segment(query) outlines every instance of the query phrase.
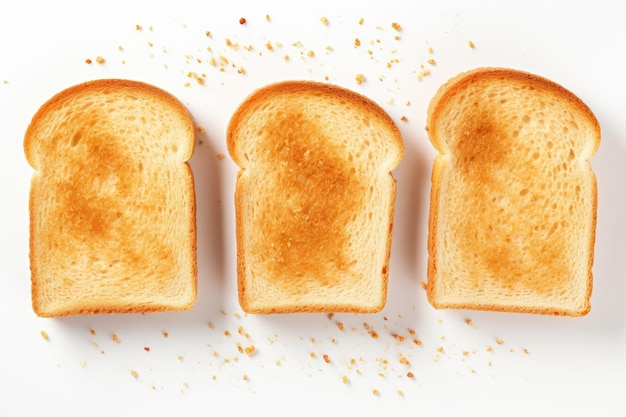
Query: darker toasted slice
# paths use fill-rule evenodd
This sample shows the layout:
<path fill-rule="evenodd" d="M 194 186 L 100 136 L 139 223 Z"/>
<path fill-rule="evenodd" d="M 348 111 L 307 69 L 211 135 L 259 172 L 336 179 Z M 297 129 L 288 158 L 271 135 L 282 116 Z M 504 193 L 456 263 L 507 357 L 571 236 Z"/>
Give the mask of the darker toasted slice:
<path fill-rule="evenodd" d="M 253 313 L 334 312 L 377 312 L 385 306 L 395 191 L 395 183 L 390 172 L 403 157 L 403 143 L 399 131 L 388 115 L 376 104 L 363 96 L 336 86 L 316 82 L 290 81 L 264 87 L 250 95 L 234 113 L 227 131 L 228 149 L 234 161 L 240 166 L 235 195 L 239 297 L 243 310 Z"/>
<path fill-rule="evenodd" d="M 26 131 L 24 145 L 26 158 L 34 169 L 30 194 L 30 256 L 33 310 L 41 317 L 104 313 L 133 313 L 182 310 L 190 308 L 196 299 L 196 235 L 194 190 L 192 173 L 186 161 L 192 156 L 194 144 L 194 124 L 186 108 L 172 96 L 159 88 L 140 82 L 112 79 L 93 81 L 71 87 L 54 96 L 38 110 Z"/>
<path fill-rule="evenodd" d="M 499 68 L 480 68 L 457 76 L 441 87 L 431 102 L 428 111 L 428 131 L 432 142 L 439 152 L 433 166 L 428 248 L 429 256 L 427 295 L 430 302 L 435 308 L 456 308 L 576 316 L 584 315 L 590 310 L 597 199 L 596 180 L 588 161 L 600 144 L 600 127 L 590 109 L 571 92 L 549 80 L 529 73 Z"/>

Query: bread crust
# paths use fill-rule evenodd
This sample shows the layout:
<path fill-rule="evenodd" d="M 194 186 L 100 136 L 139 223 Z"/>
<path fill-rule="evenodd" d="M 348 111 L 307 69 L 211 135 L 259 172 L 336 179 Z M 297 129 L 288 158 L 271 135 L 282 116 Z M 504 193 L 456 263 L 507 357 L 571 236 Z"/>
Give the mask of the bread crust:
<path fill-rule="evenodd" d="M 581 99 L 565 88 L 550 80 L 527 72 L 506 68 L 479 68 L 459 74 L 440 87 L 430 102 L 427 113 L 427 129 L 432 143 L 439 152 L 435 159 L 432 172 L 429 221 L 428 250 L 429 256 L 427 293 L 429 302 L 436 308 L 465 309 L 555 315 L 578 316 L 586 315 L 590 310 L 590 301 L 593 283 L 592 269 L 594 257 L 595 233 L 597 218 L 597 186 L 596 179 L 587 160 L 597 151 L 600 143 L 601 132 L 599 123 L 590 109 Z M 533 90 L 552 97 L 563 106 L 579 116 L 578 123 L 586 128 L 586 145 L 577 160 L 585 162 L 581 168 L 590 184 L 586 202 L 591 233 L 587 237 L 586 249 L 582 253 L 586 259 L 586 278 L 581 290 L 582 305 L 559 306 L 534 304 L 516 298 L 511 289 L 511 301 L 504 303 L 493 303 L 473 300 L 468 296 L 462 299 L 451 300 L 452 296 L 443 300 L 441 292 L 443 287 L 442 281 L 463 280 L 463 276 L 444 276 L 439 242 L 445 231 L 441 231 L 442 223 L 441 203 L 443 183 L 445 177 L 444 168 L 454 158 L 463 157 L 455 154 L 447 140 L 452 138 L 440 136 L 440 124 L 447 123 L 456 99 L 474 86 L 486 84 L 497 85 L 499 82 L 506 85 L 515 84 L 528 86 Z M 484 119 L 485 115 L 480 113 L 478 107 L 475 114 L 456 115 L 459 119 L 463 117 L 467 118 Z M 545 277 L 546 294 L 551 284 L 550 280 L 558 277 Z M 503 135 L 515 134 L 512 127 Z M 477 132 L 467 131 L 468 138 Z M 485 154 L 493 150 L 484 149 Z M 509 284 L 512 289 L 515 284 Z M 541 294 L 536 298 L 541 300 Z M 551 261 L 546 257 L 545 262 Z"/>
<path fill-rule="evenodd" d="M 239 302 L 245 312 L 261 314 L 332 312 L 370 313 L 379 311 L 385 306 L 393 221 L 393 207 L 395 199 L 395 181 L 390 171 L 399 163 L 403 155 L 403 142 L 398 128 L 382 108 L 364 96 L 337 86 L 317 82 L 296 80 L 271 84 L 256 91 L 246 98 L 233 114 L 227 132 L 228 151 L 235 162 L 242 168 L 238 173 L 235 199 L 237 251 L 238 291 Z M 292 113 L 291 102 L 297 102 L 303 97 L 315 102 L 327 102 L 329 106 L 340 102 L 351 111 L 371 119 L 391 143 L 384 145 L 392 150 L 387 152 L 387 157 L 378 168 L 391 183 L 384 198 L 389 208 L 385 218 L 380 220 L 388 225 L 384 234 L 384 255 L 381 272 L 370 271 L 380 280 L 379 291 L 376 302 L 366 301 L 364 297 L 355 297 L 351 300 L 344 299 L 340 302 L 331 302 L 324 297 L 337 291 L 342 283 L 312 284 L 311 291 L 319 291 L 319 297 L 300 302 L 294 301 L 301 296 L 295 288 L 300 285 L 296 265 L 306 265 L 309 273 L 316 274 L 321 281 L 330 280 L 327 276 L 329 272 L 310 263 L 300 263 L 296 259 L 289 276 L 280 278 L 263 277 L 251 278 L 251 271 L 254 267 L 250 260 L 249 233 L 259 233 L 259 230 L 248 230 L 250 211 L 246 208 L 252 192 L 244 181 L 250 171 L 259 170 L 250 159 L 246 149 L 265 146 L 260 144 L 248 147 L 242 143 L 248 139 L 255 142 L 256 138 L 248 138 L 244 132 L 251 123 L 251 115 L 257 114 L 268 104 L 282 100 L 280 112 Z M 259 290 L 250 288 L 254 280 L 282 281 L 283 289 L 275 303 L 254 303 Z M 335 193 L 346 192 L 346 197 L 339 203 L 343 211 L 359 210 L 358 198 L 343 190 L 368 186 L 365 179 L 357 180 L 347 179 L 345 183 L 336 186 Z M 336 123 L 336 120 L 325 120 L 311 109 L 301 109 L 307 116 L 288 125 L 286 130 L 300 122 L 307 126 L 299 131 L 304 136 L 328 123 Z M 337 166 L 346 165 L 347 151 L 337 147 L 326 153 L 327 159 L 337 158 Z M 305 236 L 321 244 L 304 225 L 296 225 L 287 236 Z M 326 238 L 336 244 L 336 253 L 342 253 L 341 245 L 344 240 L 340 235 Z M 292 179 L 292 175 L 313 176 L 319 174 L 303 166 L 301 174 L 286 174 Z M 287 179 L 285 187 L 293 187 L 295 195 L 299 192 L 293 181 Z M 268 136 L 277 141 L 282 133 L 277 130 Z M 263 250 L 270 251 L 270 245 L 279 244 L 275 241 L 266 243 Z M 270 122 L 265 120 L 257 124 L 267 127 Z M 343 177 L 339 168 L 336 177 Z M 276 166 L 283 161 L 277 157 Z M 310 123 L 316 116 L 321 119 Z M 345 125 L 350 125 L 351 121 L 345 121 Z M 329 235 L 333 234 L 331 225 Z M 320 193 L 320 199 L 326 198 Z M 290 270 L 288 265 L 285 270 Z"/>
<path fill-rule="evenodd" d="M 194 180 L 188 161 L 194 152 L 195 128 L 192 116 L 182 103 L 169 93 L 155 86 L 138 81 L 121 79 L 99 79 L 72 86 L 58 93 L 42 105 L 33 117 L 25 133 L 24 150 L 26 159 L 35 170 L 32 181 L 29 201 L 30 223 L 30 260 L 33 310 L 39 317 L 55 317 L 75 315 L 177 311 L 187 310 L 194 304 L 197 296 L 196 215 Z M 142 235 L 129 224 L 126 236 L 118 234 L 108 236 L 113 229 L 108 220 L 119 204 L 113 200 L 94 201 L 92 194 L 82 205 L 81 193 L 87 189 L 82 185 L 103 173 L 95 171 L 101 169 L 115 176 L 118 195 L 126 201 L 133 194 L 137 205 L 150 212 L 160 206 L 170 209 L 164 201 L 142 200 L 147 188 L 158 189 L 159 185 L 148 181 L 126 183 L 123 178 L 132 176 L 130 172 L 118 171 L 138 164 L 144 170 L 150 164 L 138 150 L 127 151 L 134 139 L 140 141 L 149 137 L 133 136 L 132 128 L 122 134 L 128 142 L 117 145 L 116 139 L 123 133 L 108 130 L 106 126 L 89 134 L 95 138 L 80 137 L 81 130 L 103 118 L 93 115 L 99 111 L 125 111 L 115 106 L 128 106 L 128 116 L 140 120 L 144 115 L 134 112 L 132 105 L 119 98 L 124 95 L 132 96 L 129 101 L 141 101 L 164 109 L 179 131 L 171 131 L 170 135 L 178 135 L 175 161 L 161 162 L 165 167 L 171 167 L 179 180 L 180 208 L 175 210 L 184 218 L 184 239 L 176 244 L 186 260 L 182 276 L 169 278 L 158 275 L 158 270 L 171 271 L 170 267 L 155 267 L 144 278 L 123 276 L 106 278 L 115 286 L 120 286 L 119 293 L 113 290 L 102 298 L 85 296 L 79 288 L 97 287 L 102 273 L 94 267 L 80 272 L 80 276 L 48 278 L 51 269 L 58 270 L 75 261 L 65 255 L 71 246 L 90 248 L 88 243 L 79 244 L 68 234 L 61 234 L 69 240 L 53 243 L 50 233 L 52 223 L 68 222 L 59 230 L 73 229 L 72 234 L 79 233 L 77 239 L 88 242 L 92 237 L 110 243 L 116 254 L 91 252 L 93 259 L 110 256 L 128 260 L 128 268 L 121 270 L 124 274 L 141 274 L 140 265 L 149 264 L 148 260 L 164 254 L 175 257 L 174 251 L 162 242 L 156 246 L 141 248 Z M 56 164 L 53 168 L 46 168 L 46 160 L 64 158 L 60 143 L 69 139 L 72 147 L 77 149 L 78 141 L 87 142 L 98 151 L 89 153 L 91 160 L 86 162 L 82 171 Z M 62 184 L 57 191 L 58 200 L 68 201 L 66 208 L 55 207 L 49 200 L 51 194 L 42 192 L 41 181 L 47 184 Z M 111 95 L 110 102 L 104 101 L 94 105 L 86 103 L 94 97 Z M 178 285 L 183 297 L 167 293 Z M 88 104 L 93 107 L 90 120 L 86 117 Z M 85 100 L 83 107 L 73 108 L 73 104 Z M 54 179 L 58 175 L 69 175 L 68 180 Z M 111 138 L 110 143 L 98 142 L 100 138 Z M 64 213 L 63 219 L 49 213 Z M 136 259 L 138 265 L 134 270 L 131 259 Z M 159 234 L 155 231 L 154 242 L 159 242 Z M 76 138 L 67 138 L 72 131 Z M 117 218 L 127 213 L 117 212 Z M 69 289 L 70 281 L 76 290 Z M 146 197 L 161 195 L 157 192 Z M 129 256 L 131 250 L 139 251 Z M 142 281 L 150 284 L 134 284 Z M 168 280 L 177 284 L 168 284 Z"/>

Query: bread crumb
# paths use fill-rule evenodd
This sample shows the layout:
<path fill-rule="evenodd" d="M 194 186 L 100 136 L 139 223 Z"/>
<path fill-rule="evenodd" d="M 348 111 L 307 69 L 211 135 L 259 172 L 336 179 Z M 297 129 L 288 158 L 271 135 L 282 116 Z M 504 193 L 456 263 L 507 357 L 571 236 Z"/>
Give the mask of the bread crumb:
<path fill-rule="evenodd" d="M 131 370 L 130 373 L 133 378 L 137 378 L 138 376 L 138 372 L 135 370 Z"/>
<path fill-rule="evenodd" d="M 424 281 L 422 281 L 421 284 L 422 289 L 426 290 L 427 288 L 427 283 Z"/>
<path fill-rule="evenodd" d="M 374 396 L 379 396 L 380 393 L 378 389 L 374 389 L 373 388 L 372 393 Z"/>
<path fill-rule="evenodd" d="M 359 38 L 355 38 L 354 43 L 354 47 L 356 48 L 361 46 L 361 43 Z"/>
<path fill-rule="evenodd" d="M 473 49 L 475 46 L 474 44 L 470 39 L 467 43 L 469 47 Z"/>
<path fill-rule="evenodd" d="M 177 360 L 182 362 L 184 359 L 185 358 L 181 355 L 178 355 L 177 358 Z"/>
<path fill-rule="evenodd" d="M 328 320 L 332 320 L 334 317 L 334 313 L 331 313 L 327 314 L 327 316 Z"/>
<path fill-rule="evenodd" d="M 490 346 L 486 348 L 487 352 L 492 352 L 493 350 L 494 349 Z"/>
<path fill-rule="evenodd" d="M 268 22 L 272 21 L 271 20 L 271 18 L 269 14 L 268 13 L 265 17 L 265 20 Z"/>
<path fill-rule="evenodd" d="M 432 59 L 428 59 L 428 64 L 433 65 L 435 65 L 435 60 L 431 58 Z"/>
<path fill-rule="evenodd" d="M 96 335 L 96 331 L 94 329 L 90 329 L 90 333 L 92 336 Z"/>
<path fill-rule="evenodd" d="M 523 351 L 524 354 L 528 354 L 529 353 L 528 349 L 524 348 Z"/>
<path fill-rule="evenodd" d="M 208 325 L 210 329 L 214 329 L 215 327 L 214 323 L 210 322 L 209 323 Z"/>
<path fill-rule="evenodd" d="M 496 342 L 498 345 L 502 345 L 504 343 L 502 339 L 498 338 L 497 337 Z"/>
<path fill-rule="evenodd" d="M 472 325 L 472 320 L 468 318 L 467 318 L 464 320 L 467 325 Z"/>
<path fill-rule="evenodd" d="M 414 374 L 411 372 L 407 372 L 406 376 L 409 378 L 413 379 L 414 378 Z"/>
<path fill-rule="evenodd" d="M 102 56 L 97 56 L 96 58 L 96 62 L 100 64 L 102 64 L 106 61 L 105 60 Z"/>
<path fill-rule="evenodd" d="M 320 20 L 323 25 L 328 26 L 329 22 L 327 18 L 325 17 L 321 17 Z"/>
<path fill-rule="evenodd" d="M 88 57 L 85 61 L 85 63 L 89 65 L 92 64 L 92 60 L 89 58 Z"/>
<path fill-rule="evenodd" d="M 224 333 L 225 336 L 230 336 L 230 332 L 227 330 L 225 330 Z"/>
<path fill-rule="evenodd" d="M 49 336 L 46 331 L 42 330 L 41 329 L 40 334 L 44 340 L 49 340 Z"/>
<path fill-rule="evenodd" d="M 150 347 L 146 346 L 145 348 L 144 346 L 144 350 L 147 352 L 151 351 L 150 350 Z"/>
<path fill-rule="evenodd" d="M 255 346 L 253 344 L 252 346 L 246 347 L 244 350 L 247 356 L 252 356 L 256 350 Z"/>
<path fill-rule="evenodd" d="M 400 119 L 401 121 L 406 122 L 408 121 L 408 118 L 407 117 L 403 115 Z"/>
<path fill-rule="evenodd" d="M 397 31 L 401 31 L 401 26 L 397 22 L 393 22 L 391 25 L 393 29 Z"/>
<path fill-rule="evenodd" d="M 340 331 L 344 331 L 344 326 L 342 322 L 338 322 L 337 325 Z"/>
<path fill-rule="evenodd" d="M 307 52 L 307 56 L 310 57 L 314 57 L 315 55 L 314 51 L 310 50 Z"/>
<path fill-rule="evenodd" d="M 246 24 L 246 19 L 243 17 L 239 19 L 240 26 L 241 25 L 242 25 Z"/>
<path fill-rule="evenodd" d="M 326 353 L 325 355 L 324 353 L 323 358 L 326 363 L 330 363 L 331 361 L 328 355 Z"/>
<path fill-rule="evenodd" d="M 242 378 L 244 381 L 248 381 L 249 379 L 248 375 L 244 374 Z"/>
<path fill-rule="evenodd" d="M 348 377 L 345 375 L 343 375 L 342 380 L 342 381 L 344 384 L 348 384 L 350 382 Z"/>
<path fill-rule="evenodd" d="M 364 75 L 362 73 L 358 73 L 355 78 L 357 83 L 357 84 L 361 85 L 363 83 L 364 79 Z"/>
<path fill-rule="evenodd" d="M 442 353 L 443 351 L 443 347 L 441 346 L 437 348 L 437 352 Z"/>
<path fill-rule="evenodd" d="M 112 338 L 113 342 L 118 343 L 120 343 L 120 339 L 117 335 L 117 334 L 114 333 L 112 336 Z"/>
<path fill-rule="evenodd" d="M 135 28 L 137 31 L 142 31 L 142 26 L 137 24 Z"/>
<path fill-rule="evenodd" d="M 288 61 L 290 60 L 290 56 L 289 55 L 285 55 L 283 58 L 284 61 Z"/>
<path fill-rule="evenodd" d="M 358 23 L 360 25 L 362 25 L 364 22 L 364 18 L 359 18 Z"/>
<path fill-rule="evenodd" d="M 410 364 L 410 363 L 406 357 L 401 357 L 399 360 L 400 363 L 404 365 L 409 366 Z"/>
<path fill-rule="evenodd" d="M 429 54 L 432 54 L 434 51 L 432 47 L 428 47 L 428 48 L 427 50 Z"/>

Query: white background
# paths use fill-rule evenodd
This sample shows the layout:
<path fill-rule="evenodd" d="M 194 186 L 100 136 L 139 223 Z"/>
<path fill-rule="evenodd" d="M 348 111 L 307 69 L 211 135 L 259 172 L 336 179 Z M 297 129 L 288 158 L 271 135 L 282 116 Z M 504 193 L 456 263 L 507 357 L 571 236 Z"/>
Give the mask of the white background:
<path fill-rule="evenodd" d="M 297 2 L 177 1 L 173 2 L 0 0 L 0 165 L 2 202 L 0 206 L 0 414 L 16 409 L 18 415 L 241 415 L 451 415 L 476 412 L 482 415 L 582 415 L 625 415 L 626 369 L 625 362 L 626 190 L 626 87 L 624 73 L 625 22 L 617 1 L 521 1 L 508 3 L 480 1 L 345 2 L 317 0 L 306 6 Z M 426 248 L 431 164 L 435 153 L 424 130 L 427 104 L 440 84 L 459 72 L 480 66 L 506 66 L 537 73 L 560 83 L 583 99 L 597 115 L 602 128 L 602 144 L 591 161 L 598 180 L 599 198 L 592 309 L 588 317 L 570 318 L 464 311 L 435 311 L 428 303 L 421 285 L 426 279 Z M 201 128 L 191 164 L 196 180 L 198 240 L 199 293 L 196 305 L 189 312 L 170 314 L 93 316 L 56 319 L 38 319 L 31 310 L 28 253 L 28 195 L 31 170 L 23 155 L 23 135 L 32 115 L 53 94 L 80 81 L 118 76 L 152 83 L 173 93 L 187 106 Z M 327 81 L 361 92 L 379 103 L 394 119 L 403 133 L 407 155 L 394 173 L 398 188 L 387 306 L 380 314 L 257 316 L 243 314 L 237 302 L 233 192 L 237 168 L 226 152 L 225 131 L 231 113 L 251 91 L 268 83 L 288 79 Z M 254 345 L 253 355 L 238 351 Z M 364 82 L 356 83 L 356 74 L 364 74 Z"/>

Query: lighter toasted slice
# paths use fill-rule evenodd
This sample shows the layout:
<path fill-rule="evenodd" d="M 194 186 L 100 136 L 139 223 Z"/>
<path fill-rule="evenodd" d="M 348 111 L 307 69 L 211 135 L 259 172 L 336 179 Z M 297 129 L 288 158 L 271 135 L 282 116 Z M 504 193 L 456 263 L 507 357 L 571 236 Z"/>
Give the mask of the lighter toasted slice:
<path fill-rule="evenodd" d="M 590 309 L 596 218 L 597 194 L 596 180 L 588 161 L 600 144 L 600 127 L 590 109 L 571 92 L 547 79 L 520 71 L 498 68 L 480 68 L 457 76 L 441 87 L 431 102 L 428 111 L 428 131 L 432 142 L 439 152 L 433 166 L 428 248 L 429 256 L 427 295 L 430 302 L 435 308 L 456 308 L 576 316 L 587 314 Z"/>
<path fill-rule="evenodd" d="M 332 312 L 377 312 L 385 306 L 395 195 L 395 182 L 390 172 L 403 158 L 403 143 L 399 131 L 391 119 L 378 105 L 361 95 L 333 85 L 301 81 L 289 81 L 267 86 L 250 95 L 234 113 L 228 128 L 227 138 L 230 155 L 240 167 L 235 194 L 239 299 L 244 311 L 255 313 Z"/>
<path fill-rule="evenodd" d="M 156 87 L 140 82 L 110 79 L 93 81 L 71 87 L 54 96 L 38 110 L 26 131 L 24 145 L 26 158 L 34 169 L 30 194 L 30 253 L 33 309 L 39 316 L 48 317 L 82 314 L 178 311 L 190 308 L 196 300 L 196 236 L 194 187 L 192 173 L 186 161 L 192 156 L 194 145 L 194 124 L 186 108 L 171 95 Z"/>

